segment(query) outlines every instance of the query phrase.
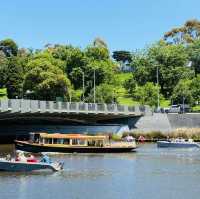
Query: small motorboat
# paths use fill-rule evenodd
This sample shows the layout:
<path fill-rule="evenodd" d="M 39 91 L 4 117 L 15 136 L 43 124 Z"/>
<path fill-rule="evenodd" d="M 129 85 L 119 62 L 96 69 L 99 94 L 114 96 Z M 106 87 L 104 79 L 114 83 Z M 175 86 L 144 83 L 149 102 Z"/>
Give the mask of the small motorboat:
<path fill-rule="evenodd" d="M 14 159 L 2 158 L 0 158 L 0 171 L 7 171 L 20 172 L 24 172 L 40 170 L 46 170 L 59 171 L 63 169 L 63 165 L 64 163 L 53 162 L 53 163 L 49 161 L 46 161 L 47 157 L 45 156 L 40 160 L 42 161 L 38 161 L 35 159 L 31 159 L 27 158 L 26 160 L 24 159 L 18 159 L 18 157 Z"/>
<path fill-rule="evenodd" d="M 157 141 L 157 146 L 160 147 L 166 147 L 181 148 L 192 148 L 197 147 L 195 148 L 200 148 L 200 145 L 196 143 L 191 139 L 188 139 L 188 141 L 184 140 L 186 139 L 180 138 L 176 138 L 178 139 L 174 139 L 163 141 Z"/>

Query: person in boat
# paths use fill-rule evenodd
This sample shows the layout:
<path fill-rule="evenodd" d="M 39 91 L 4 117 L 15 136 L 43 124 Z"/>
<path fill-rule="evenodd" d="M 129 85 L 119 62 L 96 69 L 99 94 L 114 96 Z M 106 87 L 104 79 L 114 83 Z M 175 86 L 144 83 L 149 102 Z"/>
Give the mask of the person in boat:
<path fill-rule="evenodd" d="M 123 140 L 127 142 L 133 142 L 135 140 L 132 136 L 128 135 L 123 139 Z"/>
<path fill-rule="evenodd" d="M 11 161 L 11 155 L 9 153 L 7 156 L 6 154 L 5 160 L 10 161 Z"/>
<path fill-rule="evenodd" d="M 40 162 L 47 163 L 49 164 L 52 163 L 52 162 L 49 156 L 45 155 L 44 155 L 41 160 Z"/>
<path fill-rule="evenodd" d="M 35 157 L 34 155 L 30 154 L 29 155 L 28 159 L 27 157 L 27 162 L 38 162 L 38 161 Z"/>
<path fill-rule="evenodd" d="M 145 137 L 142 135 L 140 135 L 138 139 L 139 142 L 144 143 L 145 141 Z"/>
<path fill-rule="evenodd" d="M 15 158 L 16 161 L 25 162 L 27 161 L 27 159 L 24 154 L 25 153 L 21 152 L 16 155 L 16 160 Z"/>

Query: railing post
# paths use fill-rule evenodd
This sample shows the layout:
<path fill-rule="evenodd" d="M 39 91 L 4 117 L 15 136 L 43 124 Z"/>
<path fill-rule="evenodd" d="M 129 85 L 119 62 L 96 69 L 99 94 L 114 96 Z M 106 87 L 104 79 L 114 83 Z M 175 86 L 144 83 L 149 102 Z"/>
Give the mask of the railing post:
<path fill-rule="evenodd" d="M 58 107 L 56 108 L 58 108 L 58 112 L 61 112 L 59 113 L 63 112 L 62 109 L 62 102 L 58 101 L 60 102 L 56 102 L 58 103 Z"/>
<path fill-rule="evenodd" d="M 124 112 L 127 116 L 129 113 L 128 106 L 124 106 Z"/>
<path fill-rule="evenodd" d="M 135 114 L 140 114 L 141 113 L 140 109 L 138 105 L 136 105 L 135 108 Z"/>
<path fill-rule="evenodd" d="M 98 111 L 98 108 L 96 103 L 94 104 L 95 108 L 95 112 L 97 115 Z"/>
<path fill-rule="evenodd" d="M 118 113 L 118 111 L 117 104 L 113 104 L 114 106 L 114 114 L 117 115 Z"/>
<path fill-rule="evenodd" d="M 52 113 L 54 112 L 54 102 L 53 101 L 49 101 L 49 112 Z"/>
<path fill-rule="evenodd" d="M 108 111 L 107 104 L 104 103 L 104 110 L 105 114 L 108 114 Z"/>
<path fill-rule="evenodd" d="M 84 103 L 84 113 L 88 114 L 88 103 Z"/>

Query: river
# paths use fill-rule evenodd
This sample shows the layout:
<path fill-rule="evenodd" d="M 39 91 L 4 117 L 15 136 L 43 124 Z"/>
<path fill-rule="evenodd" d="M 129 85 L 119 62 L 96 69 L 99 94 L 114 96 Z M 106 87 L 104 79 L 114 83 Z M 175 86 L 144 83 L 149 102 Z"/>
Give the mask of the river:
<path fill-rule="evenodd" d="M 155 144 L 145 144 L 138 148 L 136 153 L 118 154 L 76 154 L 56 155 L 52 156 L 52 160 L 59 160 L 65 162 L 64 171 L 55 173 L 49 172 L 13 173 L 0 172 L 0 198 L 3 199 L 52 199 L 186 199 L 190 198 L 195 199 L 200 199 L 200 149 L 158 149 Z M 0 153 L 2 155 L 12 150 L 12 146 L 0 146 Z"/>

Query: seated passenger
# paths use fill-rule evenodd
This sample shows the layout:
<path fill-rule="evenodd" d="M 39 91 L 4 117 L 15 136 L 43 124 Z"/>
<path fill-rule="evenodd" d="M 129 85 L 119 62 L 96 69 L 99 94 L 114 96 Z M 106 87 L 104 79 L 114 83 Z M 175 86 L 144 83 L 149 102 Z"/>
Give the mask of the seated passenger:
<path fill-rule="evenodd" d="M 27 160 L 27 158 L 23 155 L 25 154 L 21 152 L 22 153 L 18 153 L 16 156 L 16 157 L 15 161 L 26 162 Z"/>
<path fill-rule="evenodd" d="M 53 163 L 52 162 L 49 157 L 50 156 L 44 155 L 40 161 L 41 162 L 51 164 L 49 163 Z"/>
<path fill-rule="evenodd" d="M 35 157 L 35 155 L 34 157 L 31 153 L 27 159 L 27 162 L 38 162 L 38 161 Z"/>

